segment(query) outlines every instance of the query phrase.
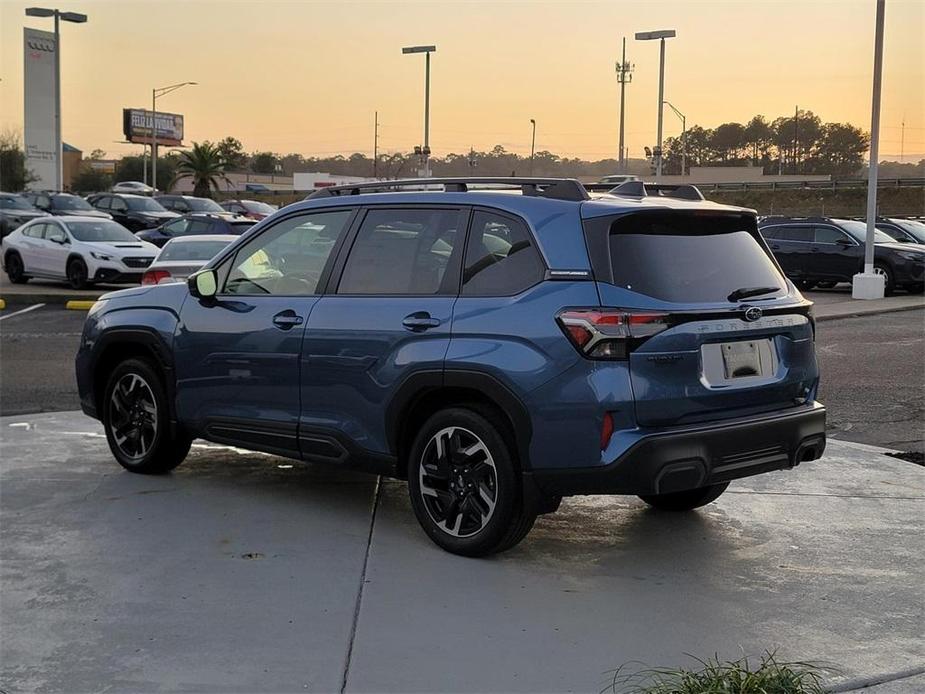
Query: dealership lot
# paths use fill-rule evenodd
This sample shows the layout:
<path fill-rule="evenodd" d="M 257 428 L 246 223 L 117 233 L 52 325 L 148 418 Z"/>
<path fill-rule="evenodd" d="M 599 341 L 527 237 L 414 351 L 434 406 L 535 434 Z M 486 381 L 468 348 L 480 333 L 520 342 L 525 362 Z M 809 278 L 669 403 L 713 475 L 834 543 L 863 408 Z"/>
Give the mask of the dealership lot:
<path fill-rule="evenodd" d="M 834 681 L 892 680 L 894 691 L 913 691 L 920 679 L 908 678 L 923 662 L 920 555 L 925 548 L 925 488 L 920 468 L 863 445 L 832 441 L 824 459 L 797 469 L 737 482 L 719 501 L 699 513 L 676 516 L 654 513 L 634 498 L 586 497 L 567 500 L 558 514 L 541 518 L 531 536 L 515 550 L 490 560 L 469 560 L 445 554 L 428 542 L 413 519 L 403 486 L 210 444 L 196 445 L 187 462 L 167 477 L 144 477 L 124 472 L 111 460 L 100 425 L 74 412 L 3 417 L 2 530 L 5 629 L 0 677 L 5 690 L 230 691 L 598 691 L 607 684 L 607 671 L 634 660 L 658 666 L 685 663 L 685 653 L 730 657 L 776 647 L 781 656 L 831 663 Z"/>

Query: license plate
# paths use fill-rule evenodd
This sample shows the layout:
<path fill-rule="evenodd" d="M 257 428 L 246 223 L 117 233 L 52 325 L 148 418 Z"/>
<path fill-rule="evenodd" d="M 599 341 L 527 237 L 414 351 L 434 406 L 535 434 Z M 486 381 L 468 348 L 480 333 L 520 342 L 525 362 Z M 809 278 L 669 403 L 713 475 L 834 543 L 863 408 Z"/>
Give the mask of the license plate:
<path fill-rule="evenodd" d="M 721 350 L 725 375 L 726 380 L 732 380 L 740 378 L 757 377 L 764 376 L 769 369 L 770 364 L 765 364 L 762 352 L 766 351 L 760 348 L 768 341 L 740 341 L 721 344 Z"/>

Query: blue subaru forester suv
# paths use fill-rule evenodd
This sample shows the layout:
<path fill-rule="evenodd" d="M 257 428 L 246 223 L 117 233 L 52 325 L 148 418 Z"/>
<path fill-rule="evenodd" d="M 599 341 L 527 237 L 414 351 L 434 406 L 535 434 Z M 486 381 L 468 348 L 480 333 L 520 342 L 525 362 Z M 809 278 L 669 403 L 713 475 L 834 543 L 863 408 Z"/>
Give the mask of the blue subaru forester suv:
<path fill-rule="evenodd" d="M 103 423 L 114 458 L 130 472 L 165 473 L 181 463 L 196 438 L 407 480 L 416 518 L 435 544 L 460 555 L 480 556 L 511 548 L 528 533 L 537 515 L 555 511 L 564 495 L 635 494 L 657 509 L 687 511 L 714 501 L 733 479 L 786 468 L 820 457 L 825 445 L 825 410 L 816 400 L 818 379 L 811 305 L 784 276 L 758 231 L 754 211 L 706 202 L 695 187 L 628 183 L 594 196 L 575 180 L 510 178 L 394 181 L 324 189 L 262 221 L 184 283 L 129 289 L 105 295 L 88 314 L 76 363 L 82 408 Z"/>

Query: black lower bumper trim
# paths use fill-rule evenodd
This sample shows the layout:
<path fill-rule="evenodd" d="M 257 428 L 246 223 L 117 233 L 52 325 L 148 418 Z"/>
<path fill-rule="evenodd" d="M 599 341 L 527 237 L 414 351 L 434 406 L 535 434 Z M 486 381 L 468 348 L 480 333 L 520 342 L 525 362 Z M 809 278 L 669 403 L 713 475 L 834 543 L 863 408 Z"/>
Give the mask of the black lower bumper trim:
<path fill-rule="evenodd" d="M 690 427 L 652 434 L 644 437 L 611 464 L 590 468 L 534 469 L 531 474 L 542 493 L 553 496 L 589 494 L 625 494 L 648 495 L 681 491 L 786 468 L 821 457 L 825 447 L 825 408 L 817 402 L 787 412 L 730 421 L 708 426 Z"/>
<path fill-rule="evenodd" d="M 98 282 L 121 283 L 140 283 L 142 278 L 143 272 L 121 272 L 117 270 L 108 268 L 100 268 L 95 273 L 92 281 Z"/>

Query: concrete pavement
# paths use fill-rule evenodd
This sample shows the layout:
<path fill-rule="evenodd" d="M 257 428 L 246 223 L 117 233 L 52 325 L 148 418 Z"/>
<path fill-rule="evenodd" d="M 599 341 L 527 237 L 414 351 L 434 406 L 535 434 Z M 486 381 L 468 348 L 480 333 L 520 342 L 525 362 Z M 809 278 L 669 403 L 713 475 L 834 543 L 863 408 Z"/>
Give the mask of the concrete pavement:
<path fill-rule="evenodd" d="M 74 412 L 0 418 L 0 504 L 3 590 L 0 689 L 7 691 L 503 691 L 600 691 L 608 682 L 607 671 L 634 660 L 653 666 L 691 665 L 685 654 L 732 658 L 776 648 L 781 658 L 831 662 L 831 682 L 889 681 L 883 693 L 914 691 L 920 677 L 895 678 L 925 663 L 922 592 L 925 509 L 923 468 L 884 455 L 883 449 L 832 440 L 824 460 L 734 484 L 717 502 L 695 514 L 660 515 L 631 497 L 582 497 L 566 500 L 559 513 L 541 518 L 530 536 L 515 550 L 485 561 L 449 556 L 431 544 L 414 521 L 403 484 L 323 468 L 199 442 L 188 460 L 169 477 L 144 477 L 124 472 L 111 460 L 99 424 Z"/>

